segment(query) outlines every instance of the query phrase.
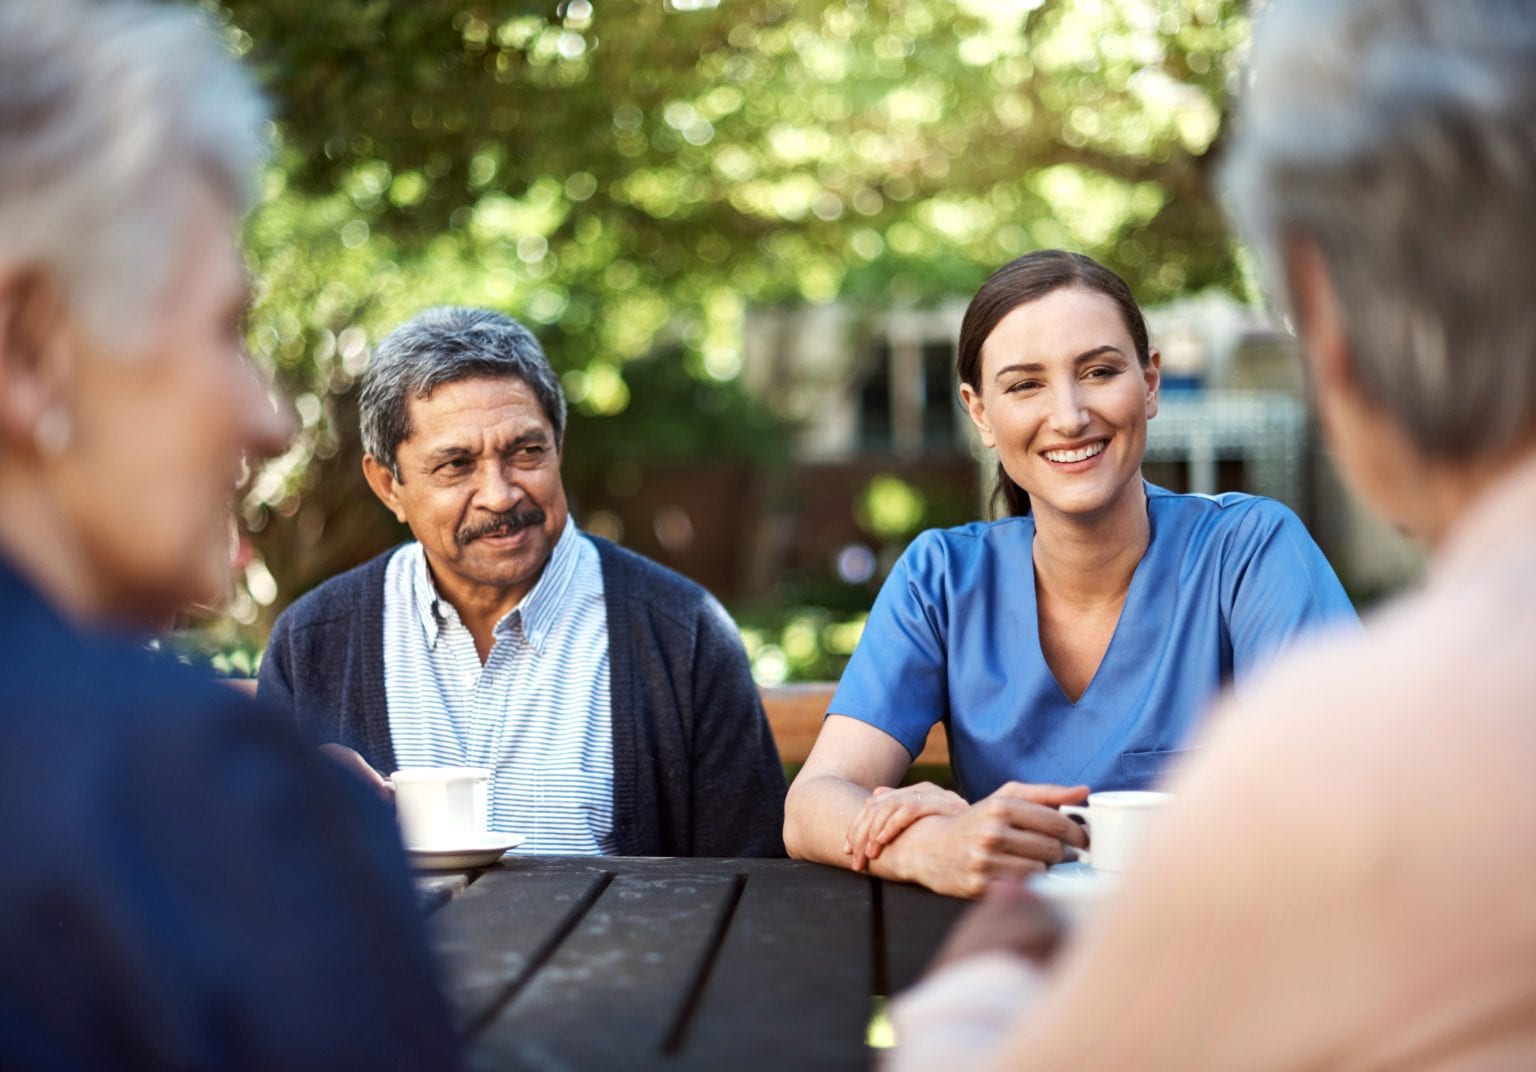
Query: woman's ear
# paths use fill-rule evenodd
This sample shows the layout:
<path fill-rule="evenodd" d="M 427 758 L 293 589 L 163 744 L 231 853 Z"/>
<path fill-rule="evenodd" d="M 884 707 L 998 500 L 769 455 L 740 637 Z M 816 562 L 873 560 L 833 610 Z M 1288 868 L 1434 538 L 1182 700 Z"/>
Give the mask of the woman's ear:
<path fill-rule="evenodd" d="M 1149 421 L 1157 415 L 1161 375 L 1160 369 L 1161 361 L 1160 351 L 1155 347 L 1149 347 L 1149 361 L 1142 371 L 1146 386 L 1146 417 Z"/>
<path fill-rule="evenodd" d="M 57 453 L 67 445 L 71 423 L 70 385 L 74 372 L 74 344 L 60 290 L 42 271 L 0 266 L 0 438 L 10 449 L 32 453 Z"/>
<path fill-rule="evenodd" d="M 962 382 L 959 387 L 960 397 L 970 418 L 977 429 L 983 444 L 989 448 L 995 448 L 996 442 L 989 423 L 981 393 L 970 385 Z"/>

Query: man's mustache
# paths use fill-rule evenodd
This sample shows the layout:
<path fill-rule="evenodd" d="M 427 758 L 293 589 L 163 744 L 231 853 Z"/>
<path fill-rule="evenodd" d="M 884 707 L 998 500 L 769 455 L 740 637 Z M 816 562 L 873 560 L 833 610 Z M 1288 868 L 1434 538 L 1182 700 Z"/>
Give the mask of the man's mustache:
<path fill-rule="evenodd" d="M 512 535 L 526 528 L 541 525 L 546 521 L 546 514 L 540 507 L 529 505 L 520 508 L 496 514 L 475 525 L 461 529 L 456 534 L 456 541 L 461 547 L 485 536 Z"/>

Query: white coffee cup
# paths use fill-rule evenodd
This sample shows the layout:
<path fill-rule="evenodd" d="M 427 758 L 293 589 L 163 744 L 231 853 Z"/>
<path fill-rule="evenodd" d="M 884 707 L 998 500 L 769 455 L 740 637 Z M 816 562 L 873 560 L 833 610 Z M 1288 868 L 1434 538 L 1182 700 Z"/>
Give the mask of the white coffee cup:
<path fill-rule="evenodd" d="M 1091 793 L 1086 806 L 1062 805 L 1059 810 L 1066 815 L 1079 817 L 1083 820 L 1090 839 L 1090 849 L 1078 856 L 1097 871 L 1118 873 L 1126 871 L 1138 852 L 1148 832 L 1154 826 L 1160 807 L 1172 799 L 1169 793 L 1141 790 L 1121 790 Z"/>
<path fill-rule="evenodd" d="M 413 849 L 452 849 L 476 844 L 483 839 L 487 829 L 489 781 L 492 773 L 488 768 L 466 767 L 424 767 L 399 769 L 390 777 L 394 787 L 396 808 L 405 845 Z"/>

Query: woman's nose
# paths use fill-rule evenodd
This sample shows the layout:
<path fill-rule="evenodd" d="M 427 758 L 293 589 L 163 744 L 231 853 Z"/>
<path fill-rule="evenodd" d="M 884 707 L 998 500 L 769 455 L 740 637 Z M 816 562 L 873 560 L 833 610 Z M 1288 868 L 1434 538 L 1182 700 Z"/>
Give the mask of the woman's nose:
<path fill-rule="evenodd" d="M 1077 385 L 1074 381 L 1054 388 L 1052 396 L 1050 418 L 1052 430 L 1057 434 L 1066 437 L 1080 433 L 1088 424 L 1088 414 Z"/>

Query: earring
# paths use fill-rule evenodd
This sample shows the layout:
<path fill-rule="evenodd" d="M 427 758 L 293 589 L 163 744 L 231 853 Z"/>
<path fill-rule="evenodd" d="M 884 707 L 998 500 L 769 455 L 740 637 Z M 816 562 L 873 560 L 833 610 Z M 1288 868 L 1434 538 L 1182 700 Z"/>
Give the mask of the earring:
<path fill-rule="evenodd" d="M 73 435 L 72 423 L 68 413 L 61 407 L 55 406 L 44 412 L 39 418 L 34 429 L 34 443 L 39 453 L 49 459 L 58 459 L 69 447 Z"/>

